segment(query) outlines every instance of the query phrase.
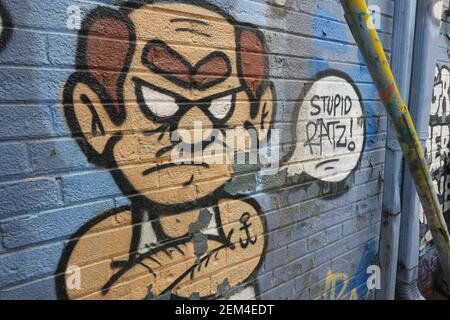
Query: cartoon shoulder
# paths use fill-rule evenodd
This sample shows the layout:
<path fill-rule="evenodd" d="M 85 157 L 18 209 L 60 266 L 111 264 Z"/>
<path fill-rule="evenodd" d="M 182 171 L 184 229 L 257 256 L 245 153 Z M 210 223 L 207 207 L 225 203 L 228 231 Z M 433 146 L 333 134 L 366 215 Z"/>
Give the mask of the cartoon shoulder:
<path fill-rule="evenodd" d="M 114 272 L 112 265 L 114 261 L 128 260 L 129 253 L 133 237 L 133 227 L 131 210 L 125 207 L 123 208 L 105 213 L 81 228 L 72 238 L 66 248 L 61 261 L 59 271 L 61 273 L 58 277 L 60 281 L 58 287 L 61 291 L 61 296 L 65 298 L 76 299 L 101 291 L 104 284 L 110 279 Z"/>

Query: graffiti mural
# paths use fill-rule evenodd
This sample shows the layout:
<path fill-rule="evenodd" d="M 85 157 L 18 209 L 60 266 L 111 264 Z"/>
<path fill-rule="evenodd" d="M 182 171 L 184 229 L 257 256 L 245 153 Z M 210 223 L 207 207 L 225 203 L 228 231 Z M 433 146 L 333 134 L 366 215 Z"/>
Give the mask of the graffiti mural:
<path fill-rule="evenodd" d="M 170 152 L 181 144 L 200 145 L 203 150 L 225 142 L 225 129 L 254 128 L 261 142 L 271 125 L 274 110 L 272 85 L 266 78 L 266 63 L 263 34 L 250 25 L 239 23 L 217 7 L 196 1 L 168 2 L 144 1 L 147 3 L 117 10 L 100 7 L 91 12 L 82 23 L 77 52 L 77 71 L 68 79 L 63 92 L 64 112 L 72 133 L 90 162 L 108 169 L 125 196 L 129 197 L 131 204 L 105 213 L 91 221 L 74 234 L 61 258 L 57 278 L 57 288 L 60 298 L 119 299 L 171 299 L 226 297 L 252 298 L 258 295 L 258 287 L 254 277 L 261 262 L 265 246 L 265 222 L 255 200 L 227 194 L 224 187 L 233 177 L 233 167 L 229 164 L 171 162 Z M 204 127 L 218 129 L 222 135 L 207 141 L 208 133 L 189 141 L 171 141 L 171 134 L 182 128 L 192 128 L 194 120 L 201 121 Z M 81 281 L 80 289 L 70 286 L 70 271 L 78 267 Z M 139 165 L 129 166 L 138 158 Z"/>
<path fill-rule="evenodd" d="M 303 174 L 321 181 L 334 183 L 344 181 L 353 171 L 358 166 L 364 146 L 365 132 L 365 125 L 364 114 L 360 92 L 347 75 L 338 71 L 330 70 L 317 75 L 313 80 L 310 85 L 306 86 L 299 100 L 297 121 L 294 131 L 296 142 L 295 150 L 292 154 L 288 171 L 289 175 Z"/>
<path fill-rule="evenodd" d="M 367 244 L 358 264 L 355 275 L 351 277 L 347 274 L 343 272 L 335 272 L 329 271 L 326 279 L 325 290 L 323 297 L 326 300 L 339 300 L 343 299 L 354 300 L 367 299 L 369 292 L 366 283 L 369 276 L 367 272 L 368 267 L 376 263 L 377 255 L 377 244 L 375 240 L 370 240 Z"/>
<path fill-rule="evenodd" d="M 435 283 L 438 281 L 438 276 L 441 271 L 439 260 L 436 252 L 432 252 L 432 255 L 428 252 L 424 252 L 424 255 L 421 255 L 420 258 L 418 276 L 418 286 L 422 294 L 425 298 L 432 299 L 434 292 L 436 289 Z"/>
<path fill-rule="evenodd" d="M 443 212 L 448 224 L 450 209 L 450 165 L 449 158 L 450 136 L 450 102 L 449 98 L 450 70 L 445 66 L 436 66 L 435 71 L 435 83 L 433 91 L 431 111 L 429 127 L 429 138 L 426 143 L 426 154 L 437 194 L 441 204 Z M 420 247 L 423 251 L 432 241 L 431 233 L 427 226 L 426 218 L 422 209 L 420 213 L 421 231 L 421 239 Z"/>
<path fill-rule="evenodd" d="M 0 51 L 4 48 L 11 35 L 12 26 L 10 18 L 8 13 L 6 9 L 3 5 L 1 1 L 0 2 Z"/>
<path fill-rule="evenodd" d="M 434 186 L 440 202 L 442 211 L 448 225 L 450 220 L 450 161 L 449 157 L 450 137 L 450 102 L 449 98 L 450 82 L 450 69 L 446 66 L 442 66 L 436 65 L 429 125 L 429 136 L 426 142 L 426 146 L 425 151 L 433 180 Z M 439 273 L 437 253 L 434 248 L 433 239 L 426 217 L 421 207 L 419 214 L 420 228 L 420 254 L 419 273 L 418 277 L 419 281 L 419 288 L 424 296 L 431 296 L 433 289 L 433 284 Z"/>

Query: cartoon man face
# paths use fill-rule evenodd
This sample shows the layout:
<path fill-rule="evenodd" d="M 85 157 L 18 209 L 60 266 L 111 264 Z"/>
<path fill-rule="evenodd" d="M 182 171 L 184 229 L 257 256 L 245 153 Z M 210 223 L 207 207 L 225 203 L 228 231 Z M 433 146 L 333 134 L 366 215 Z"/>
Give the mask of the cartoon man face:
<path fill-rule="evenodd" d="M 83 137 L 82 148 L 92 162 L 114 168 L 113 176 L 126 195 L 137 195 L 156 204 L 173 205 L 190 203 L 213 196 L 234 174 L 230 159 L 224 159 L 223 164 L 206 160 L 180 163 L 173 160 L 173 151 L 183 145 L 192 150 L 199 146 L 203 152 L 224 146 L 228 157 L 238 151 L 248 151 L 252 146 L 227 145 L 226 135 L 245 128 L 255 130 L 259 140 L 265 139 L 272 119 L 273 111 L 273 90 L 266 80 L 266 62 L 262 35 L 251 26 L 237 27 L 230 18 L 211 10 L 191 4 L 176 3 L 156 3 L 125 11 L 104 10 L 91 14 L 83 28 L 84 32 L 79 44 L 78 69 L 83 70 L 73 75 L 66 86 L 64 93 L 65 113 L 73 133 Z M 173 138 L 182 130 L 192 132 L 176 142 Z M 195 135 L 193 130 L 199 123 L 202 129 L 200 135 Z"/>

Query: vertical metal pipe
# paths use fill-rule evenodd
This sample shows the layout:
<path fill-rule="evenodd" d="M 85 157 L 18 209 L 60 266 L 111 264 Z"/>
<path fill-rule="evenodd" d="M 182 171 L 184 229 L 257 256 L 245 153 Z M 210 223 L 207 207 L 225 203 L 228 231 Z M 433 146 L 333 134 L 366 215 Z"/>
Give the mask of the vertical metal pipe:
<path fill-rule="evenodd" d="M 409 112 L 401 96 L 386 57 L 381 41 L 373 24 L 365 0 L 340 0 L 346 13 L 345 17 L 355 39 L 366 61 L 369 70 L 387 112 L 394 124 L 405 159 L 419 195 L 427 220 L 429 224 L 445 275 L 444 280 L 450 280 L 450 244 L 448 231 L 435 190 L 421 143 L 416 131 Z M 435 0 L 423 0 L 427 5 L 434 4 Z"/>
<path fill-rule="evenodd" d="M 402 159 L 402 151 L 396 135 L 395 128 L 390 120 L 387 129 L 386 147 L 383 200 L 383 214 L 381 220 L 379 255 L 379 264 L 381 271 L 381 290 L 377 291 L 375 296 L 377 300 L 393 300 L 395 296 L 401 216 L 401 203 Z M 415 18 L 416 20 L 416 0 L 396 0 L 395 5 L 391 60 L 391 64 L 392 70 L 402 97 L 408 97 L 410 91 L 411 69 L 413 53 Z M 405 103 L 408 104 L 408 99 L 405 99 Z"/>
<path fill-rule="evenodd" d="M 437 45 L 439 40 L 440 26 L 440 16 L 438 11 L 439 0 L 420 0 L 417 4 L 417 11 L 413 65 L 411 79 L 411 87 L 409 103 L 409 109 L 423 149 L 427 138 L 434 81 L 433 83 L 436 59 Z M 401 223 L 399 258 L 399 265 L 397 278 L 398 286 L 398 298 L 408 299 L 418 295 L 413 293 L 413 289 L 417 288 L 417 282 L 419 259 L 419 200 L 411 173 L 406 168 L 404 172 L 403 195 L 403 203 Z M 436 193 L 433 187 L 432 191 Z"/>

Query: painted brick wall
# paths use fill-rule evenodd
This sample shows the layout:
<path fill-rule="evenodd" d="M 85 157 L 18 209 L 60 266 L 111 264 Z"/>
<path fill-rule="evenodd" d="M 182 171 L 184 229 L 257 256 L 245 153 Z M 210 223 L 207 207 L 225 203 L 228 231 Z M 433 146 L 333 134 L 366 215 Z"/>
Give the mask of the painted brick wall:
<path fill-rule="evenodd" d="M 376 262 L 380 224 L 386 117 L 364 62 L 343 19 L 343 13 L 338 0 L 252 0 L 232 1 L 148 2 L 127 11 L 122 1 L 44 0 L 39 1 L 1 0 L 0 105 L 0 299 L 112 298 L 161 299 L 173 297 L 206 298 L 311 299 L 364 299 L 373 296 L 366 288 L 366 267 Z M 208 123 L 207 129 L 221 134 L 224 128 L 254 128 L 262 142 L 271 127 L 269 145 L 254 143 L 252 149 L 279 151 L 282 161 L 276 170 L 266 171 L 262 165 L 215 165 L 163 167 L 169 160 L 163 155 L 174 148 L 167 137 L 176 129 L 191 129 L 195 119 Z M 375 17 L 387 54 L 391 46 L 393 4 L 392 0 L 369 0 L 381 13 Z"/>
<path fill-rule="evenodd" d="M 444 1 L 444 5 L 441 26 L 440 40 L 438 46 L 438 52 L 435 72 L 433 94 L 429 126 L 429 135 L 426 146 L 426 154 L 436 190 L 447 225 L 450 225 L 450 201 L 449 158 L 448 160 L 450 141 L 450 123 L 448 103 L 450 75 L 450 54 L 449 47 L 450 39 L 448 35 L 450 24 L 448 20 L 448 1 Z M 434 285 L 440 271 L 440 266 L 436 250 L 433 243 L 433 238 L 422 209 L 420 215 L 420 241 L 419 286 L 423 295 L 428 298 L 433 296 L 435 292 L 435 287 Z"/>

